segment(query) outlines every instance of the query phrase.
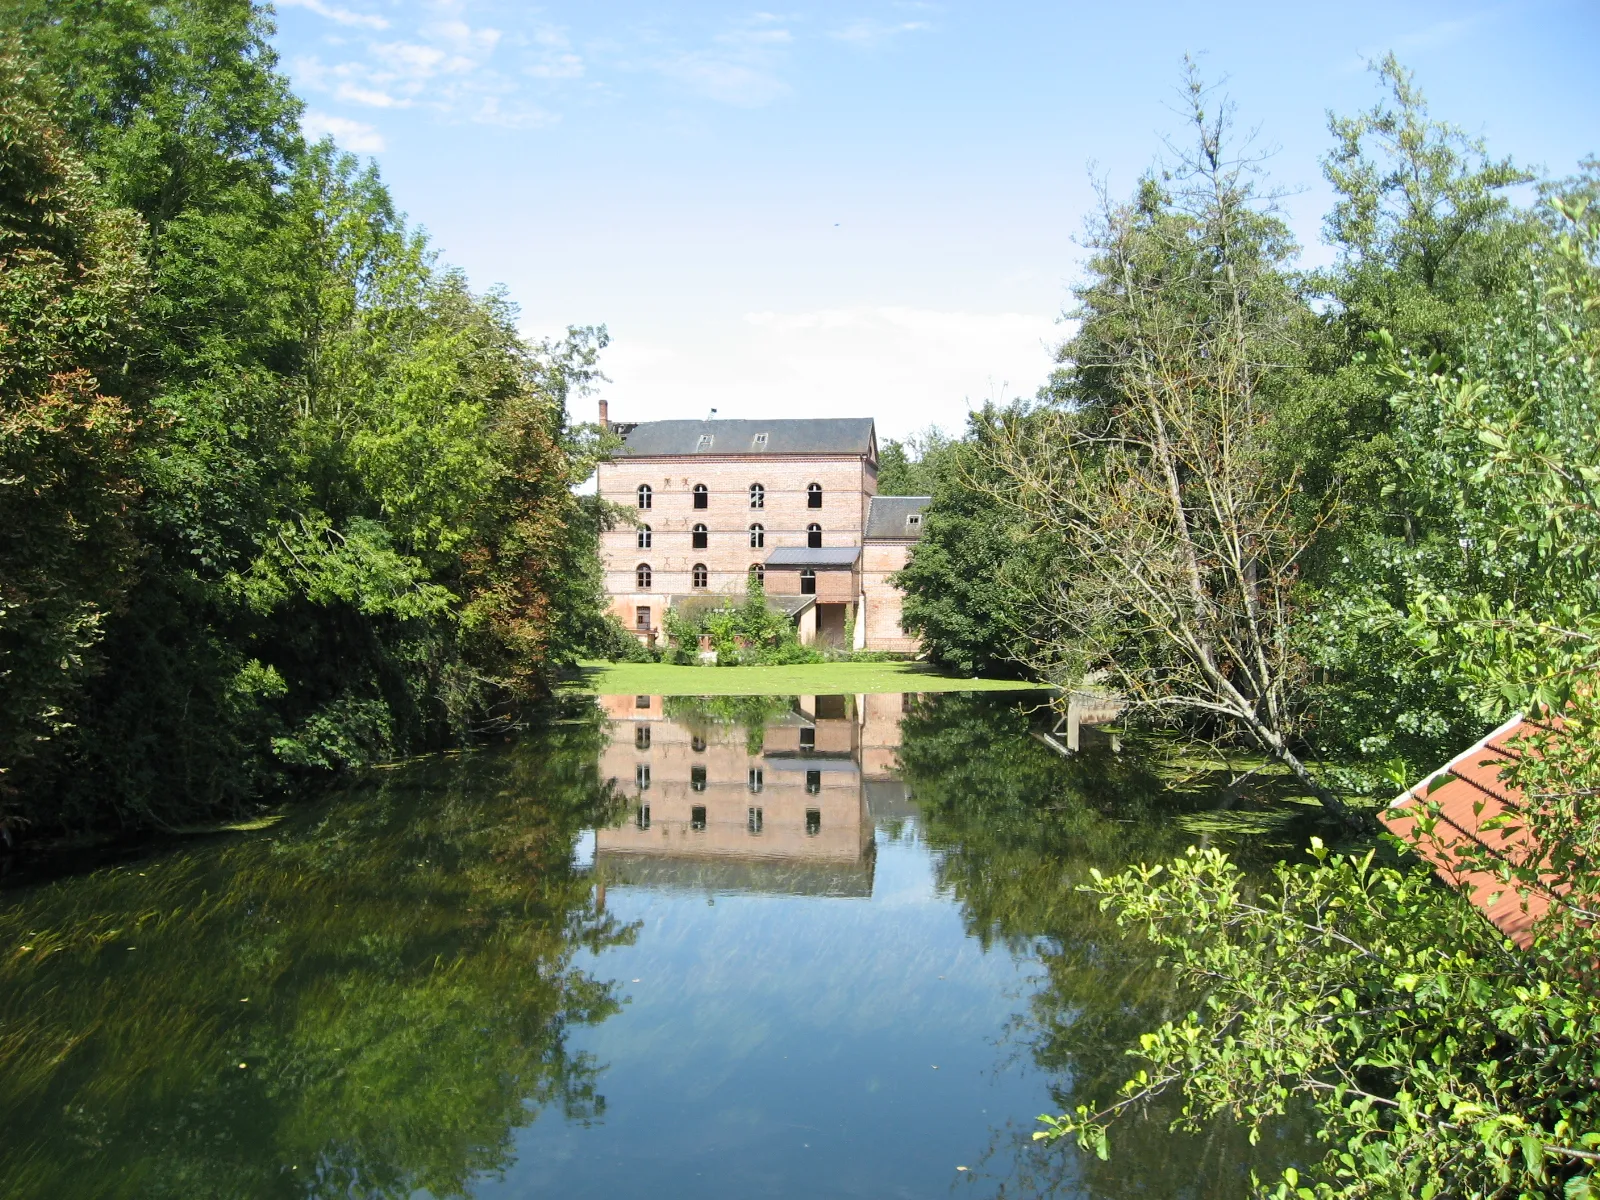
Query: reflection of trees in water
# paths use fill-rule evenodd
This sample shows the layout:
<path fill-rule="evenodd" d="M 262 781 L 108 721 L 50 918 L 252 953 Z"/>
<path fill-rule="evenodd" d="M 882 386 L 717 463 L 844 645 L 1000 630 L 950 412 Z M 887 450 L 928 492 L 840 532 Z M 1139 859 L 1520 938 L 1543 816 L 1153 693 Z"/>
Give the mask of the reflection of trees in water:
<path fill-rule="evenodd" d="M 630 942 L 636 933 L 598 910 L 589 881 L 570 865 L 577 831 L 607 819 L 614 804 L 598 777 L 599 721 L 592 711 L 516 748 L 416 764 L 313 814 L 300 814 L 268 832 L 199 845 L 143 863 L 56 883 L 12 898 L 0 919 L 0 1193 L 25 1195 L 256 1196 L 357 1196 L 462 1195 L 474 1175 L 508 1166 L 514 1132 L 548 1106 L 579 1119 L 604 1111 L 597 1064 L 565 1047 L 570 1026 L 600 1022 L 619 1009 L 610 987 L 572 966 L 576 952 Z"/>
<path fill-rule="evenodd" d="M 681 724 L 692 733 L 703 735 L 718 726 L 739 726 L 745 730 L 748 751 L 752 756 L 761 753 L 767 726 L 795 709 L 798 702 L 798 696 L 757 695 L 753 696 L 675 696 L 663 698 L 663 712 L 666 717 Z"/>
<path fill-rule="evenodd" d="M 1065 760 L 1031 737 L 1031 704 L 980 695 L 924 696 L 904 720 L 899 755 L 903 776 L 921 811 L 940 886 L 960 902 L 968 931 L 984 943 L 1035 956 L 1043 969 L 1042 984 L 1013 1022 L 1010 1035 L 1050 1077 L 1055 1111 L 1103 1103 L 1138 1066 L 1125 1052 L 1144 1033 L 1192 1009 L 1200 998 L 1181 994 L 1141 937 L 1125 935 L 1094 899 L 1076 890 L 1094 868 L 1110 873 L 1132 862 L 1170 857 L 1199 838 L 1184 829 L 1187 816 L 1237 803 L 1237 798 L 1192 780 L 1179 792 L 1165 787 L 1167 757 L 1159 743 L 1125 742 L 1121 755 L 1102 744 Z M 1275 1175 L 1273 1164 L 1307 1157 L 1303 1129 L 1287 1123 L 1261 1147 L 1251 1148 L 1242 1130 L 1223 1122 L 1183 1137 L 1167 1131 L 1179 1108 L 1161 1104 L 1121 1127 L 1113 1158 L 1107 1163 L 1064 1147 L 1034 1147 L 1031 1127 L 997 1130 L 985 1168 L 1012 1175 L 998 1184 L 1000 1195 L 1029 1196 L 1075 1191 L 1095 1196 L 1233 1197 L 1247 1192 L 1250 1168 Z M 1270 844 L 1244 857 L 1274 860 L 1286 851 Z"/>

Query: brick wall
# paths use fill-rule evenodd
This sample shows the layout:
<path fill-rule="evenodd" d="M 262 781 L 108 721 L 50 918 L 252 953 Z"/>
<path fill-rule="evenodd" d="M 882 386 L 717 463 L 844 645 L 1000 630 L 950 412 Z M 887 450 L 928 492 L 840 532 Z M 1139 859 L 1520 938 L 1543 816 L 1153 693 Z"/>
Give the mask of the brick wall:
<path fill-rule="evenodd" d="M 623 506 L 651 527 L 651 548 L 638 548 L 636 529 L 623 528 L 601 535 L 606 590 L 623 622 L 632 628 L 634 602 L 659 604 L 665 596 L 692 592 L 692 567 L 699 562 L 709 569 L 709 593 L 743 592 L 748 570 L 777 546 L 807 546 L 807 524 L 821 524 L 823 546 L 859 546 L 868 502 L 876 487 L 876 472 L 863 458 L 690 456 L 670 459 L 623 459 L 598 466 L 598 486 L 601 497 Z M 652 567 L 652 585 L 647 597 L 636 591 L 635 568 L 641 562 Z M 807 486 L 815 481 L 824 487 L 822 509 L 807 508 Z M 754 511 L 749 504 L 749 486 L 760 482 L 765 488 L 765 507 Z M 635 506 L 639 484 L 652 487 L 652 508 L 643 511 Z M 709 506 L 701 511 L 692 507 L 694 485 L 706 484 Z M 706 524 L 708 545 L 702 550 L 692 547 L 693 526 Z M 750 546 L 750 525 L 764 526 L 764 546 Z"/>
<path fill-rule="evenodd" d="M 862 568 L 862 588 L 865 595 L 865 645 L 866 649 L 911 653 L 920 650 L 920 639 L 905 632 L 901 626 L 903 595 L 888 582 L 889 576 L 905 566 L 912 544 L 900 542 L 870 542 L 863 547 Z"/>

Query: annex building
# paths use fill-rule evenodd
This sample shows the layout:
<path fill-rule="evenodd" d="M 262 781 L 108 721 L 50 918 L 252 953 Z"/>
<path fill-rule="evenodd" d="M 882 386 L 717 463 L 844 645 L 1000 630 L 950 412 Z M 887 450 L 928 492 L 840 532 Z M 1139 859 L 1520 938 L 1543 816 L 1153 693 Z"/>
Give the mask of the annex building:
<path fill-rule="evenodd" d="M 877 496 L 878 454 L 872 418 L 610 422 L 602 405 L 601 420 L 624 439 L 621 450 L 598 467 L 598 494 L 635 512 L 638 524 L 601 535 L 606 592 L 616 616 L 650 643 L 661 637 L 663 613 L 670 607 L 711 603 L 745 594 L 749 579 L 760 579 L 770 602 L 791 614 L 803 642 L 843 644 L 850 629 L 854 648 L 914 652 L 919 642 L 901 628 L 902 594 L 888 582 L 920 536 L 927 497 Z"/>

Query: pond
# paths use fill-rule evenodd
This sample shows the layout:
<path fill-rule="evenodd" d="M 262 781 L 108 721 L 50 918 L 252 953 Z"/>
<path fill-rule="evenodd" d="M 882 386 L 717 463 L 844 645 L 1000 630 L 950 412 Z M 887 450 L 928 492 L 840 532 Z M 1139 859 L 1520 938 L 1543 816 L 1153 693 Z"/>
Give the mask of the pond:
<path fill-rule="evenodd" d="M 1117 1129 L 1109 1162 L 1031 1140 L 1038 1115 L 1105 1099 L 1133 1067 L 1125 1047 L 1193 1002 L 1077 887 L 1090 872 L 1172 854 L 1201 839 L 1223 840 L 1257 867 L 1289 852 L 1305 833 L 1217 788 L 1199 767 L 1186 784 L 1154 747 L 1085 735 L 1082 752 L 1065 758 L 1034 734 L 1048 725 L 1035 694 L 573 699 L 547 728 L 499 747 L 406 764 L 263 829 L 187 839 L 93 871 L 0 891 L 0 1196 L 133 1197 L 1237 1197 L 1250 1174 L 1321 1155 L 1294 1121 L 1271 1128 L 1257 1147 L 1225 1122 L 1191 1135 L 1168 1132 L 1175 1108 L 1158 1108 Z"/>

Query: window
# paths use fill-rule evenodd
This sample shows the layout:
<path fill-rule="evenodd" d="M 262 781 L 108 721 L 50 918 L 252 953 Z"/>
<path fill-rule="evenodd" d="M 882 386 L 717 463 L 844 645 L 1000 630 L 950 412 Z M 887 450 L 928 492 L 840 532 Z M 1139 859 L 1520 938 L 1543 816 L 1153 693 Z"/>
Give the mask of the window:
<path fill-rule="evenodd" d="M 652 585 L 652 570 L 648 564 L 641 563 L 636 566 L 636 586 L 638 591 L 649 591 Z"/>
<path fill-rule="evenodd" d="M 691 789 L 696 792 L 705 792 L 707 785 L 707 769 L 703 766 L 696 766 L 691 768 Z M 704 819 L 702 816 L 701 820 L 703 828 Z"/>
<path fill-rule="evenodd" d="M 641 791 L 649 789 L 651 782 L 651 770 L 649 764 L 636 764 L 636 785 Z"/>
<path fill-rule="evenodd" d="M 819 483 L 813 482 L 807 486 L 807 507 L 813 509 L 822 509 L 823 489 Z"/>
<path fill-rule="evenodd" d="M 649 750 L 651 746 L 652 733 L 650 725 L 638 724 L 635 731 L 635 741 L 636 749 L 643 750 Z"/>
<path fill-rule="evenodd" d="M 636 810 L 636 827 L 642 830 L 648 830 L 651 826 L 651 811 L 649 805 L 639 805 Z"/>
<path fill-rule="evenodd" d="M 920 513 L 914 513 L 907 516 L 906 523 L 908 529 L 914 529 L 920 526 L 922 518 Z"/>
<path fill-rule="evenodd" d="M 651 487 L 646 484 L 640 484 L 637 490 L 637 507 L 641 510 L 648 510 L 652 508 L 653 494 Z"/>
<path fill-rule="evenodd" d="M 811 836 L 815 836 L 820 832 L 821 824 L 821 813 L 819 809 L 807 809 L 805 813 L 806 825 L 806 833 Z M 814 794 L 820 791 L 820 772 L 808 772 L 807 792 Z M 812 776 L 817 778 L 816 785 L 813 787 Z"/>
<path fill-rule="evenodd" d="M 754 434 L 753 443 L 753 447 L 758 450 L 765 450 L 768 444 L 769 434 L 765 432 Z"/>
<path fill-rule="evenodd" d="M 693 508 L 703 510 L 708 508 L 709 494 L 707 486 L 702 483 L 694 485 L 693 492 Z"/>
<path fill-rule="evenodd" d="M 759 807 L 750 806 L 747 813 L 747 829 L 750 834 L 759 834 L 763 831 L 764 817 L 763 810 Z"/>
<path fill-rule="evenodd" d="M 759 523 L 754 523 L 749 528 L 750 548 L 763 548 L 765 531 L 763 525 Z"/>
<path fill-rule="evenodd" d="M 714 440 L 713 435 L 707 434 L 703 434 L 699 436 L 697 443 L 697 451 L 707 451 L 711 450 Z"/>
<path fill-rule="evenodd" d="M 692 549 L 706 549 L 708 545 L 708 527 L 703 524 L 696 524 L 692 530 Z"/>
<path fill-rule="evenodd" d="M 635 611 L 636 623 L 636 629 L 642 631 L 649 631 L 651 628 L 651 608 L 648 606 L 637 606 Z"/>
<path fill-rule="evenodd" d="M 691 809 L 691 828 L 695 830 L 703 830 L 707 827 L 706 808 L 703 806 L 693 806 Z"/>
<path fill-rule="evenodd" d="M 749 567 L 748 574 L 756 583 L 764 585 L 764 576 L 765 570 L 763 564 L 755 563 Z"/>
<path fill-rule="evenodd" d="M 822 544 L 822 529 L 820 524 L 812 523 L 807 526 L 807 544 L 808 548 L 821 548 Z"/>
<path fill-rule="evenodd" d="M 709 574 L 706 565 L 698 562 L 692 569 L 692 586 L 700 590 L 708 587 Z"/>
<path fill-rule="evenodd" d="M 635 697 L 635 703 L 636 709 L 647 710 L 651 707 L 651 697 L 648 695 L 639 695 Z"/>
<path fill-rule="evenodd" d="M 811 751 L 815 749 L 816 731 L 814 727 L 804 727 L 799 730 L 799 747 L 801 751 Z"/>
<path fill-rule="evenodd" d="M 646 524 L 638 528 L 636 541 L 638 549 L 650 549 L 652 546 L 652 530 L 650 525 Z"/>
<path fill-rule="evenodd" d="M 749 489 L 749 505 L 751 509 L 764 509 L 765 493 L 764 485 L 757 483 L 752 483 Z"/>
<path fill-rule="evenodd" d="M 697 753 L 703 753 L 708 747 L 704 738 L 697 735 L 691 738 L 691 750 Z"/>
<path fill-rule="evenodd" d="M 816 595 L 816 573 L 814 569 L 806 568 L 800 571 L 800 594 L 805 595 Z"/>
<path fill-rule="evenodd" d="M 760 767 L 750 767 L 748 771 L 747 783 L 748 789 L 751 793 L 761 793 L 764 788 L 764 769 Z"/>

